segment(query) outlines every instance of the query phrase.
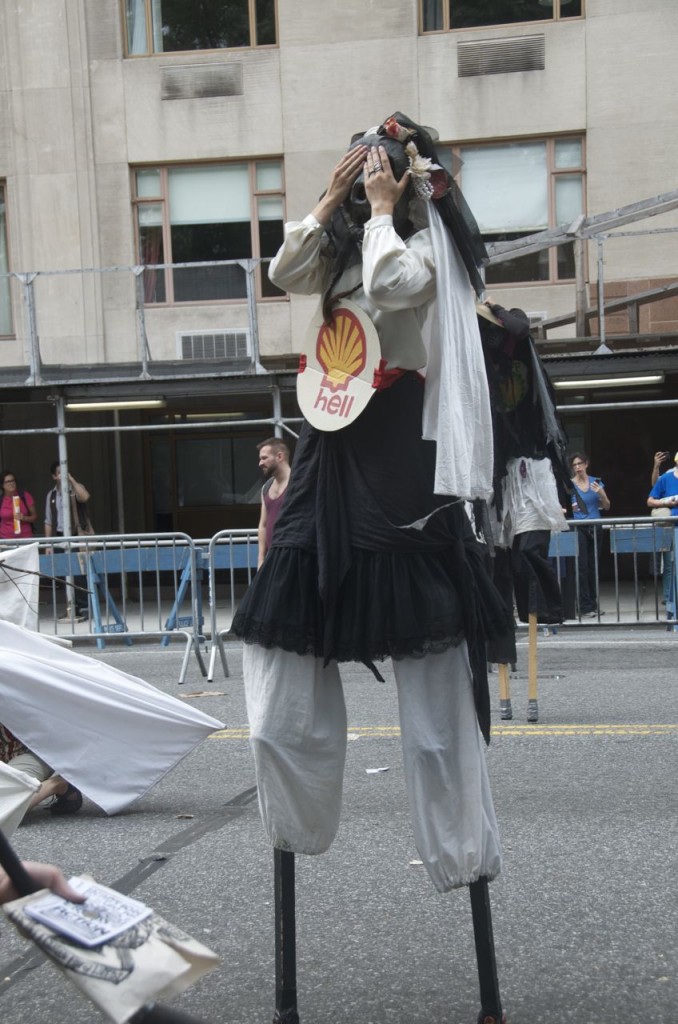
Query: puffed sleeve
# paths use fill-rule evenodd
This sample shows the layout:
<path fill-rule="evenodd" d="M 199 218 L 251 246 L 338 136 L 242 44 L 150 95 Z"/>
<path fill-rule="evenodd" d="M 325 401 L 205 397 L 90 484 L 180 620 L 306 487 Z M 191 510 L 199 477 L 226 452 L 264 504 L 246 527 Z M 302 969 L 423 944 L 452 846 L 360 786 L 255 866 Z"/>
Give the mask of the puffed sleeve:
<path fill-rule="evenodd" d="M 372 218 L 366 225 L 363 244 L 363 286 L 366 294 L 376 307 L 384 311 L 393 311 L 422 305 L 434 298 L 436 286 L 434 258 L 430 233 L 428 228 L 418 232 L 405 243 L 396 232 L 390 214 Z"/>
<path fill-rule="evenodd" d="M 285 240 L 269 267 L 269 279 L 279 288 L 285 291 L 302 294 L 313 294 L 323 292 L 329 282 L 330 270 L 330 261 L 325 250 L 323 225 L 310 213 L 302 222 L 288 222 L 285 226 Z"/>

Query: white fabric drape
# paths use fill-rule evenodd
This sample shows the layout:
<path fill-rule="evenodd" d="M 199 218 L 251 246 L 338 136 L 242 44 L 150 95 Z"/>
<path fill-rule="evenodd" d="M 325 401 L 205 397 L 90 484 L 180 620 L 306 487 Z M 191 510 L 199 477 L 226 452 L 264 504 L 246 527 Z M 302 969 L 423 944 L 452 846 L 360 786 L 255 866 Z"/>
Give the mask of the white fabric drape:
<path fill-rule="evenodd" d="M 37 543 L 0 551 L 0 619 L 11 622 L 30 630 L 37 630 L 38 625 L 39 580 L 39 547 Z"/>
<path fill-rule="evenodd" d="M 160 691 L 145 681 L 90 658 L 57 646 L 45 638 L 6 622 L 0 622 L 0 659 L 4 667 L 0 680 L 0 704 L 3 724 L 32 751 L 108 813 L 116 813 L 147 792 L 190 751 L 223 723 Z"/>
<path fill-rule="evenodd" d="M 435 256 L 437 297 L 424 326 L 423 333 L 428 352 L 422 431 L 425 439 L 435 440 L 437 445 L 434 492 L 440 495 L 452 495 L 471 500 L 477 498 L 488 499 L 492 493 L 493 454 L 490 400 L 473 291 L 463 262 L 433 202 L 428 204 L 430 228 Z"/>
<path fill-rule="evenodd" d="M 502 483 L 503 497 L 503 513 L 499 541 L 500 545 L 510 547 L 516 535 L 537 530 L 548 530 L 555 533 L 570 529 L 562 509 L 550 460 L 545 459 L 521 458 L 508 460 L 507 474 Z"/>
<path fill-rule="evenodd" d="M 0 761 L 0 827 L 7 838 L 11 836 L 21 822 L 29 806 L 31 799 L 40 787 L 40 783 L 23 772 L 19 771 Z"/>

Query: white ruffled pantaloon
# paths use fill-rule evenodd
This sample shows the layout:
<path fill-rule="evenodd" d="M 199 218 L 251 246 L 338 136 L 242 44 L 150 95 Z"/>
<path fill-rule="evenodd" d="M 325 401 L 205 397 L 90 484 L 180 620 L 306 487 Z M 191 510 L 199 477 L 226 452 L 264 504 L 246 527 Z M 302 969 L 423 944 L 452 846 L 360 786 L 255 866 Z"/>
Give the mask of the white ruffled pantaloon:
<path fill-rule="evenodd" d="M 405 777 L 416 847 L 436 889 L 442 892 L 468 884 L 483 876 L 491 879 L 501 871 L 502 850 L 489 782 L 484 743 L 477 723 L 466 643 L 441 653 L 393 662 L 398 694 Z M 298 853 L 319 854 L 329 849 L 339 826 L 347 737 L 346 707 L 337 663 L 323 667 L 322 658 L 244 644 L 245 692 L 262 818 L 272 846 Z"/>

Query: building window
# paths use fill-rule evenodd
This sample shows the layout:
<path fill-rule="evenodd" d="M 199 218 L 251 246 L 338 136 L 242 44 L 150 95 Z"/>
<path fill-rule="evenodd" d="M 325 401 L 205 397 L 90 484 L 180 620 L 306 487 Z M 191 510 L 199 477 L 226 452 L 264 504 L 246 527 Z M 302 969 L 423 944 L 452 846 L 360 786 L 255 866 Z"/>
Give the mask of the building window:
<path fill-rule="evenodd" d="M 471 146 L 441 147 L 441 157 L 450 167 L 452 154 L 462 163 L 457 180 L 487 242 L 512 240 L 549 228 L 571 224 L 584 210 L 584 144 L 581 136 L 566 136 L 544 140 L 527 140 Z M 569 243 L 486 267 L 487 284 L 572 280 L 575 276 L 573 243 Z"/>
<path fill-rule="evenodd" d="M 10 277 L 0 277 L 0 336 L 13 336 Z M 5 185 L 0 182 L 0 275 L 9 273 L 9 267 L 7 239 L 6 207 L 5 196 Z"/>
<path fill-rule="evenodd" d="M 277 41 L 275 0 L 202 0 L 198 3 L 187 0 L 123 0 L 125 27 L 126 51 L 129 56 L 172 52 L 276 45 Z"/>
<path fill-rule="evenodd" d="M 420 22 L 423 33 L 469 28 L 539 21 L 563 20 L 583 16 L 583 0 L 420 0 Z"/>
<path fill-rule="evenodd" d="M 252 454 L 255 444 L 252 437 L 226 437 L 176 438 L 177 503 L 181 507 L 201 507 L 259 503 L 261 499 L 261 478 L 256 459 Z"/>
<path fill-rule="evenodd" d="M 266 269 L 283 240 L 283 179 L 282 162 L 278 160 L 259 161 L 136 169 L 133 174 L 139 260 L 143 265 L 189 263 L 260 258 L 265 261 L 257 268 L 257 298 L 277 297 L 284 294 L 269 281 Z M 172 303 L 243 299 L 247 298 L 247 272 L 242 266 L 232 266 L 153 269 L 145 270 L 144 292 L 147 303 Z"/>
<path fill-rule="evenodd" d="M 262 480 L 257 464 L 256 444 L 268 435 L 261 428 L 257 433 L 241 432 L 220 436 L 213 432 L 187 437 L 185 433 L 146 434 L 147 442 L 146 476 L 149 515 L 148 528 L 161 532 L 184 531 L 195 537 L 207 537 L 222 529 L 240 529 L 256 527 L 260 509 Z M 179 421 L 184 418 L 179 414 L 174 417 Z M 262 418 L 269 414 L 262 410 Z"/>

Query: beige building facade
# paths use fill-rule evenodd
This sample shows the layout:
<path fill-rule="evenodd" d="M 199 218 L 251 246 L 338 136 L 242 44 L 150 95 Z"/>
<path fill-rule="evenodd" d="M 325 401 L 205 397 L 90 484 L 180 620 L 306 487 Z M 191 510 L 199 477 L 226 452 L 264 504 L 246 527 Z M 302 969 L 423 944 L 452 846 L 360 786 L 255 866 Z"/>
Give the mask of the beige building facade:
<path fill-rule="evenodd" d="M 276 421 L 296 418 L 292 371 L 315 300 L 277 295 L 259 262 L 275 254 L 285 220 L 300 218 L 313 206 L 350 135 L 380 121 L 397 109 L 438 131 L 443 159 L 460 168 L 459 181 L 490 244 L 504 242 L 671 192 L 678 187 L 678 64 L 675 58 L 678 18 L 676 0 L 537 0 L 519 5 L 508 0 L 350 0 L 333 6 L 308 0 L 213 1 L 200 21 L 192 21 L 193 5 L 171 0 L 4 0 L 0 7 L 0 274 L 0 390 L 4 395 L 2 464 L 25 465 L 28 489 L 47 490 L 45 447 L 57 458 L 56 437 L 25 433 L 55 426 L 54 404 L 85 397 L 111 400 L 161 396 L 162 412 L 66 413 L 65 427 L 139 426 L 139 433 L 83 432 L 64 435 L 100 503 L 99 529 L 185 529 L 197 536 L 254 521 L 258 496 L 254 443 L 273 432 Z M 629 227 L 653 232 L 605 238 L 602 264 L 607 297 L 645 291 L 678 280 L 678 214 L 675 209 Z M 574 310 L 576 286 L 571 244 L 488 267 L 488 289 L 496 300 L 546 319 Z M 661 337 L 668 353 L 678 335 L 678 298 L 643 307 L 641 329 Z M 585 284 L 594 299 L 601 254 L 595 240 L 586 243 Z M 219 468 L 220 488 L 201 487 L 192 477 L 210 474 L 211 452 Z M 573 435 L 590 445 L 591 424 L 583 418 Z M 563 324 L 548 337 L 567 340 L 575 328 Z M 121 510 L 119 493 L 121 460 L 128 471 Z M 613 335 L 627 330 L 623 317 L 609 322 Z M 675 448 L 675 438 L 647 441 Z"/>

